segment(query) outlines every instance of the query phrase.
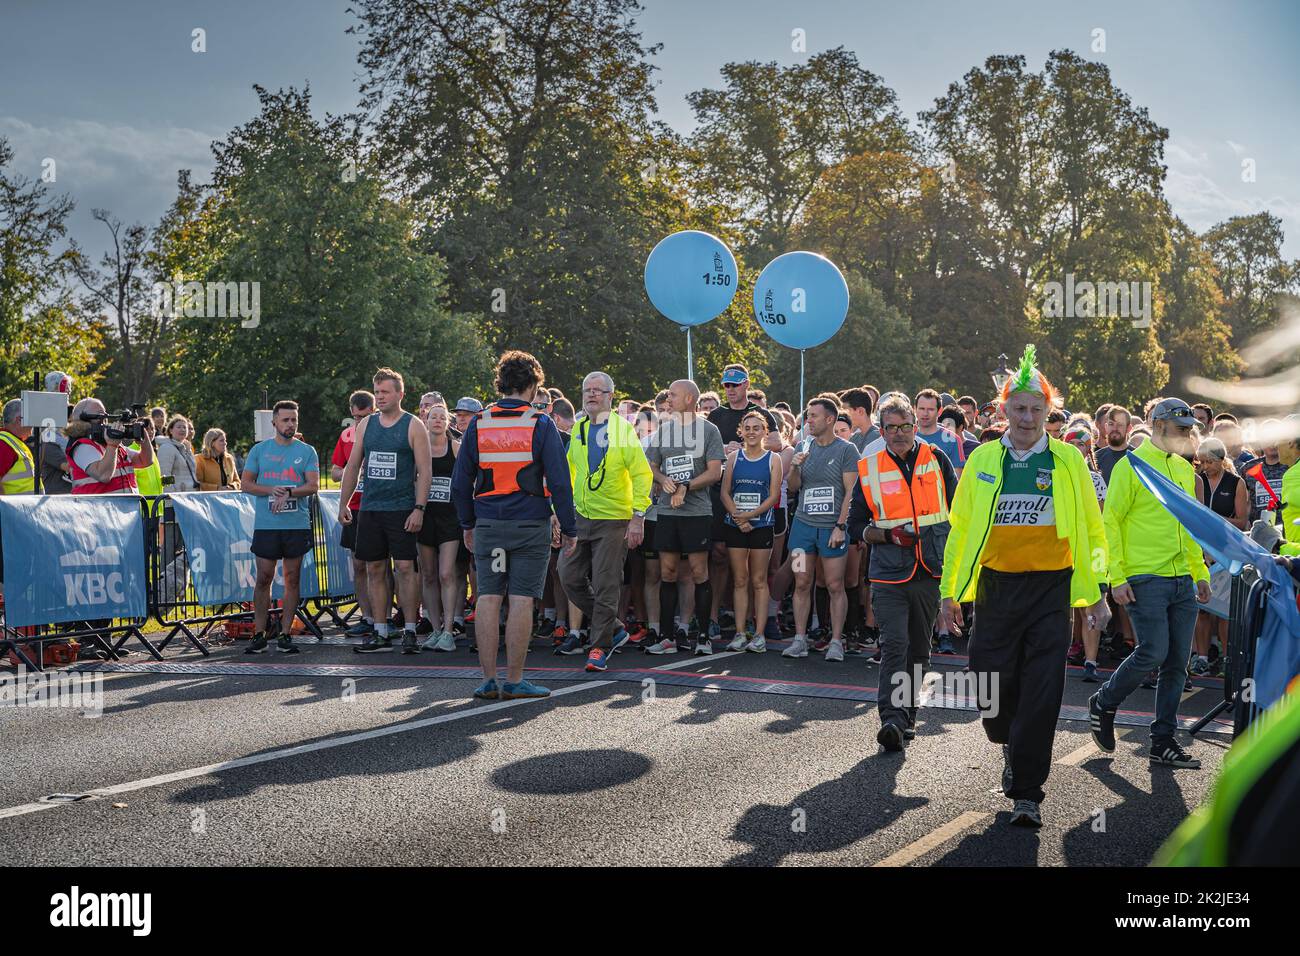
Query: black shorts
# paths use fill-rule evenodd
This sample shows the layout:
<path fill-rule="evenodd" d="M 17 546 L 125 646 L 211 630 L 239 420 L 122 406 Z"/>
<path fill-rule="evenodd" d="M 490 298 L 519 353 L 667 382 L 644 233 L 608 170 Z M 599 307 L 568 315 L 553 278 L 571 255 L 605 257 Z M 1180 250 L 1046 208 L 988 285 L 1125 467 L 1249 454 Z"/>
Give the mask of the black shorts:
<path fill-rule="evenodd" d="M 250 549 L 255 556 L 270 560 L 292 559 L 304 556 L 313 546 L 312 532 L 307 529 L 263 529 L 254 531 Z"/>
<path fill-rule="evenodd" d="M 684 554 L 697 553 L 709 550 L 712 538 L 711 531 L 713 520 L 711 515 L 680 517 L 661 515 L 656 520 L 655 538 L 654 545 L 657 551 Z"/>
<path fill-rule="evenodd" d="M 393 511 L 370 511 L 362 510 L 355 515 L 354 519 L 357 523 L 356 545 L 354 551 L 354 557 L 366 561 L 383 561 L 389 559 L 406 561 L 415 559 L 417 555 L 417 534 L 405 530 L 405 524 L 410 512 L 405 510 Z"/>
<path fill-rule="evenodd" d="M 785 506 L 778 505 L 773 508 L 774 516 L 772 531 L 774 536 L 780 536 L 785 534 L 788 530 L 788 512 Z"/>
<path fill-rule="evenodd" d="M 755 528 L 748 533 L 741 531 L 738 527 L 728 524 L 725 527 L 725 542 L 728 548 L 751 549 L 756 550 L 771 549 L 774 539 L 774 530 L 772 526 Z"/>
<path fill-rule="evenodd" d="M 641 557 L 645 560 L 659 560 L 659 554 L 655 544 L 655 539 L 657 524 L 657 519 L 647 519 L 644 523 L 644 535 L 642 544 L 639 550 Z"/>
<path fill-rule="evenodd" d="M 349 524 L 341 525 L 340 542 L 340 546 L 344 549 L 350 551 L 355 551 L 357 520 L 358 511 L 352 513 L 353 519 Z"/>
<path fill-rule="evenodd" d="M 464 539 L 454 507 L 448 507 L 444 505 L 428 505 L 417 540 L 419 544 L 436 548 L 449 541 Z"/>

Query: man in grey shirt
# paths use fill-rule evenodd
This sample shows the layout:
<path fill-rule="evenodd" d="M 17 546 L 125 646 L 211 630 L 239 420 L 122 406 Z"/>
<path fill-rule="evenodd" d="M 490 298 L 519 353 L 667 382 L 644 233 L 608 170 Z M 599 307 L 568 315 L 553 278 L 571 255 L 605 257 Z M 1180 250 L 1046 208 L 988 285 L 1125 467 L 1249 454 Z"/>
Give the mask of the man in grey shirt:
<path fill-rule="evenodd" d="M 854 431 L 849 440 L 854 444 L 860 455 L 867 445 L 881 437 L 879 429 L 872 420 L 873 403 L 870 392 L 862 388 L 855 388 L 847 391 L 842 397 L 847 413 L 851 420 Z"/>
<path fill-rule="evenodd" d="M 825 655 L 826 661 L 844 661 L 842 634 L 847 611 L 847 597 L 844 580 L 848 548 L 847 521 L 854 483 L 857 479 L 858 450 L 852 443 L 835 437 L 834 428 L 840 409 L 830 398 L 814 398 L 807 404 L 805 419 L 812 437 L 803 441 L 792 461 L 787 490 L 792 494 L 800 492 L 799 507 L 792 518 L 788 541 L 790 552 L 794 555 L 795 581 L 794 605 L 796 634 L 783 657 L 806 657 L 809 652 L 806 633 L 815 566 L 814 556 L 821 556 L 825 584 L 830 594 L 832 638 Z"/>
<path fill-rule="evenodd" d="M 695 606 L 700 629 L 694 653 L 712 654 L 712 637 L 721 635 L 719 626 L 708 619 L 712 603 L 712 590 L 709 578 L 709 552 L 711 547 L 712 505 L 709 488 L 720 480 L 724 457 L 722 436 L 717 427 L 696 413 L 700 391 L 692 380 L 676 380 L 668 390 L 669 413 L 663 418 L 657 431 L 650 436 L 645 450 L 658 490 L 654 546 L 660 557 L 660 615 L 664 638 L 646 649 L 649 654 L 676 654 L 680 640 L 687 638 L 684 629 L 672 626 L 677 607 L 679 556 L 687 554 L 695 587 Z"/>

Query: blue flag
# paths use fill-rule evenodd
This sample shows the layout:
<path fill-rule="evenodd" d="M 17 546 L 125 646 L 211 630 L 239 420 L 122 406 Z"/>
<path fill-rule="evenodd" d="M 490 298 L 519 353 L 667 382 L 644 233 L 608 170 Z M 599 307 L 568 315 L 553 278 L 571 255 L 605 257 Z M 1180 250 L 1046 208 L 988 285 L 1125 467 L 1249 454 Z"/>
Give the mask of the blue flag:
<path fill-rule="evenodd" d="M 1289 681 L 1300 672 L 1300 618 L 1291 577 L 1285 569 L 1275 563 L 1271 554 L 1260 547 L 1248 536 L 1185 492 L 1165 476 L 1130 452 L 1126 456 L 1139 480 L 1216 562 L 1225 567 L 1235 576 L 1249 563 L 1267 583 L 1268 609 L 1256 650 L 1255 673 L 1255 703 L 1262 708 L 1270 706 L 1284 694 Z"/>
<path fill-rule="evenodd" d="M 0 530 L 3 543 L 6 623 L 10 626 L 28 626 L 59 622 L 145 618 L 147 613 L 144 537 L 140 500 L 133 495 L 14 495 L 0 497 Z"/>

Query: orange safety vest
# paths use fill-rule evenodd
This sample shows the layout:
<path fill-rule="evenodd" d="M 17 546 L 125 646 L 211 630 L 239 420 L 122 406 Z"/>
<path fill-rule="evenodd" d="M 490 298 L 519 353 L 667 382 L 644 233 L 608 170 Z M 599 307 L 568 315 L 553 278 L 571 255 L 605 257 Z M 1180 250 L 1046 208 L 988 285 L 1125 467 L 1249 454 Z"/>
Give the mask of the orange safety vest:
<path fill-rule="evenodd" d="M 475 497 L 506 495 L 521 491 L 528 494 L 549 497 L 549 490 L 539 474 L 540 466 L 534 460 L 532 448 L 534 431 L 540 419 L 536 410 L 530 406 L 506 408 L 494 403 L 476 415 L 477 452 L 480 472 L 476 485 Z"/>
<path fill-rule="evenodd" d="M 107 448 L 87 438 L 83 438 L 69 443 L 66 453 L 69 466 L 73 494 L 105 494 L 121 492 L 137 493 L 138 488 L 135 476 L 135 470 L 130 463 L 129 453 L 120 445 L 116 449 L 115 469 L 109 482 L 99 482 L 87 474 L 74 460 L 74 449 L 83 443 L 94 448 L 102 455 L 106 453 Z"/>
<path fill-rule="evenodd" d="M 859 481 L 875 526 L 886 530 L 911 523 L 917 534 L 917 540 L 914 546 L 918 565 L 935 574 L 924 562 L 921 541 L 922 529 L 948 522 L 949 514 L 942 470 L 929 444 L 920 441 L 910 483 L 906 482 L 898 465 L 886 448 L 860 458 L 858 465 Z M 903 583 L 899 581 L 881 581 L 878 583 Z"/>

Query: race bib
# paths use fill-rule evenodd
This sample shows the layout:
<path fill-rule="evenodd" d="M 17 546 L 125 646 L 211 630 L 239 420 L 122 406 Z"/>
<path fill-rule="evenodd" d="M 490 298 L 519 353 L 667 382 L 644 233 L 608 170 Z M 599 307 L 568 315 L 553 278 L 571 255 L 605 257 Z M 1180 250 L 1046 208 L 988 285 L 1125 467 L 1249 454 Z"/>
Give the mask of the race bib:
<path fill-rule="evenodd" d="M 733 499 L 738 509 L 743 512 L 749 512 L 757 509 L 764 498 L 759 493 L 753 492 L 741 492 L 733 495 Z"/>
<path fill-rule="evenodd" d="M 282 504 L 277 507 L 277 502 L 275 496 L 268 496 L 268 501 L 270 509 L 273 513 L 280 514 L 284 514 L 298 512 L 300 500 L 291 496 L 285 499 Z"/>
<path fill-rule="evenodd" d="M 434 502 L 447 503 L 451 501 L 451 478 L 444 476 L 434 476 L 431 481 L 428 498 L 428 502 Z"/>
<path fill-rule="evenodd" d="M 809 515 L 827 515 L 834 514 L 834 486 L 819 486 L 804 489 L 802 499 L 802 510 Z"/>
<path fill-rule="evenodd" d="M 369 454 L 366 477 L 371 480 L 395 480 L 397 473 L 397 452 L 389 452 L 373 451 Z"/>
<path fill-rule="evenodd" d="M 663 472 L 676 483 L 687 483 L 694 477 L 694 461 L 693 456 L 689 455 L 671 456 L 664 459 Z"/>

